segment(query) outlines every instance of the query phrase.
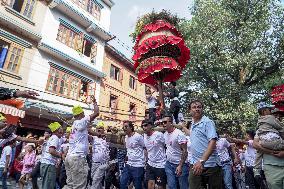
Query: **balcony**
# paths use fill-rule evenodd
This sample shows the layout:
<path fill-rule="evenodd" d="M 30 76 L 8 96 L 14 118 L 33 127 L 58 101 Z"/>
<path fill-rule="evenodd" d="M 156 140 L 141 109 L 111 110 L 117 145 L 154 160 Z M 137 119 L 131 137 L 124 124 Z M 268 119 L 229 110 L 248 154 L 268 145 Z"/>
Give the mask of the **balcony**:
<path fill-rule="evenodd" d="M 100 25 L 96 19 L 93 17 L 89 15 L 91 14 L 87 12 L 71 1 L 65 0 L 52 0 L 50 4 L 49 5 L 50 8 L 54 8 L 58 10 L 69 17 L 77 23 L 78 23 L 85 28 L 88 32 L 93 34 L 97 36 L 101 39 L 105 41 L 106 41 L 110 40 L 113 36 L 102 27 Z"/>
<path fill-rule="evenodd" d="M 52 55 L 57 58 L 63 61 L 67 62 L 76 67 L 78 67 L 84 71 L 88 73 L 93 74 L 100 78 L 102 78 L 106 76 L 104 73 L 96 69 L 95 68 L 91 63 L 85 62 L 80 55 L 77 54 L 77 58 L 72 52 L 72 54 L 66 51 L 66 48 L 61 48 L 54 44 L 52 44 L 48 42 L 40 42 L 38 48 L 47 53 Z"/>

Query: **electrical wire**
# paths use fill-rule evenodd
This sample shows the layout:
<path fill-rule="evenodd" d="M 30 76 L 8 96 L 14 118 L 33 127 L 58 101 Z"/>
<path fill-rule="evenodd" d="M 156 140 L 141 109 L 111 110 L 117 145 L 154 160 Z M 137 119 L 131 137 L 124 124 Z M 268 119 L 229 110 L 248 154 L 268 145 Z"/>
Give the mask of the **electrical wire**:
<path fill-rule="evenodd" d="M 44 68 L 50 69 L 50 66 L 43 65 L 43 64 L 38 61 L 36 61 L 32 59 L 30 59 L 22 55 L 21 56 L 20 54 L 21 58 L 25 59 L 30 62 L 32 61 L 35 64 L 40 66 Z M 41 70 L 37 69 L 34 69 L 30 67 L 24 65 L 20 65 L 21 68 L 25 68 L 27 70 L 33 70 L 37 72 L 42 73 L 46 75 L 50 74 L 48 73 L 50 72 L 45 72 Z M 241 89 L 237 92 L 244 92 L 253 93 L 247 89 Z M 45 62 L 48 60 L 42 58 L 41 56 L 35 55 L 33 52 L 33 55 L 38 57 L 42 59 L 44 63 Z M 228 94 L 228 93 L 224 91 L 225 92 L 217 93 L 221 95 L 224 94 Z M 238 94 L 233 94 L 235 95 L 230 95 L 233 96 L 237 97 L 240 95 Z M 40 87 L 40 88 L 43 86 L 32 85 L 35 87 Z M 266 93 L 264 93 L 258 92 L 257 94 L 261 94 L 262 95 Z M 254 91 L 253 95 L 254 94 L 256 94 Z M 59 79 L 58 77 L 57 79 Z M 140 97 L 142 97 L 141 95 Z"/>

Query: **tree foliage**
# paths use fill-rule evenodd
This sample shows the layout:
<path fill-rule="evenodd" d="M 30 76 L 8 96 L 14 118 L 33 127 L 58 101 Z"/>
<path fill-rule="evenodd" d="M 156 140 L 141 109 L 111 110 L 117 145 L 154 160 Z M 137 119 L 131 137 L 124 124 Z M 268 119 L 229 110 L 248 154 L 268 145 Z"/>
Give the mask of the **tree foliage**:
<path fill-rule="evenodd" d="M 250 126 L 255 128 L 255 122 L 257 118 L 256 105 L 257 101 L 261 99 L 269 99 L 269 94 L 272 86 L 277 84 L 284 83 L 284 11 L 283 6 L 280 1 L 266 0 L 196 0 L 194 5 L 191 10 L 193 16 L 191 20 L 184 20 L 181 25 L 187 43 L 191 50 L 191 60 L 184 72 L 184 76 L 179 82 L 179 87 L 186 92 L 183 99 L 183 103 L 187 103 L 193 98 L 200 98 L 206 103 L 206 111 L 213 119 L 218 120 L 220 129 L 232 132 L 236 132 Z"/>

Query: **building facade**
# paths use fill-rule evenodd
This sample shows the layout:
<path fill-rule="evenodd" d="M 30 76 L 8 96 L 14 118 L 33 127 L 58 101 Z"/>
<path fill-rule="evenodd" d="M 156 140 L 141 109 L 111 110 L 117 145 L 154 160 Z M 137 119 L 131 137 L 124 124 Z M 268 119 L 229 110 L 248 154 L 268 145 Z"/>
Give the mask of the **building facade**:
<path fill-rule="evenodd" d="M 96 98 L 99 103 L 101 81 L 106 75 L 103 71 L 103 61 L 105 54 L 105 45 L 108 40 L 111 40 L 112 36 L 109 32 L 111 8 L 114 3 L 110 0 L 51 0 L 47 1 L 31 0 L 1 0 L 0 15 L 1 33 L 0 37 L 1 51 L 1 85 L 13 88 L 34 90 L 40 93 L 40 100 L 27 100 L 25 103 L 26 116 L 22 121 L 25 127 L 44 129 L 49 122 L 55 120 L 63 122 L 70 117 L 71 110 L 73 105 L 80 105 L 85 108 L 87 114 L 91 111 L 87 103 L 92 98 Z"/>
<path fill-rule="evenodd" d="M 100 97 L 101 113 L 102 111 L 100 118 L 105 121 L 110 125 L 114 125 L 122 123 L 120 121 L 128 120 L 132 121 L 138 126 L 144 118 L 147 105 L 145 93 L 145 84 L 138 82 L 133 65 L 133 62 L 127 58 L 117 50 L 110 45 L 105 46 L 105 54 L 104 58 L 103 71 L 106 75 L 102 84 L 101 85 Z"/>

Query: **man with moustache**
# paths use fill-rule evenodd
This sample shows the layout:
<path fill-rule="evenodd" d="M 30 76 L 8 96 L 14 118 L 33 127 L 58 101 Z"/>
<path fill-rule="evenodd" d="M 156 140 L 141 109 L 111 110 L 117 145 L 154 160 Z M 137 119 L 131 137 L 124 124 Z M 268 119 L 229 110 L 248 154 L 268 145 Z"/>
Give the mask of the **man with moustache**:
<path fill-rule="evenodd" d="M 190 180 L 190 189 L 197 189 L 201 188 L 202 184 L 202 180 L 206 177 L 208 180 L 209 188 L 218 189 L 222 188 L 222 177 L 221 168 L 217 166 L 217 156 L 216 147 L 217 135 L 214 122 L 207 117 L 203 115 L 203 107 L 204 107 L 202 102 L 198 100 L 193 100 L 189 105 L 189 110 L 192 117 L 191 136 L 190 141 L 191 139 L 191 152 L 192 156 L 190 164 L 191 164 L 189 180 Z"/>
<path fill-rule="evenodd" d="M 142 122 L 142 126 L 144 133 L 144 142 L 147 152 L 146 178 L 146 180 L 148 184 L 148 189 L 154 189 L 156 184 L 158 185 L 158 189 L 166 189 L 166 181 L 165 164 L 166 160 L 165 147 L 165 140 L 162 132 L 156 131 L 153 130 L 154 124 L 151 120 L 143 120 Z"/>

